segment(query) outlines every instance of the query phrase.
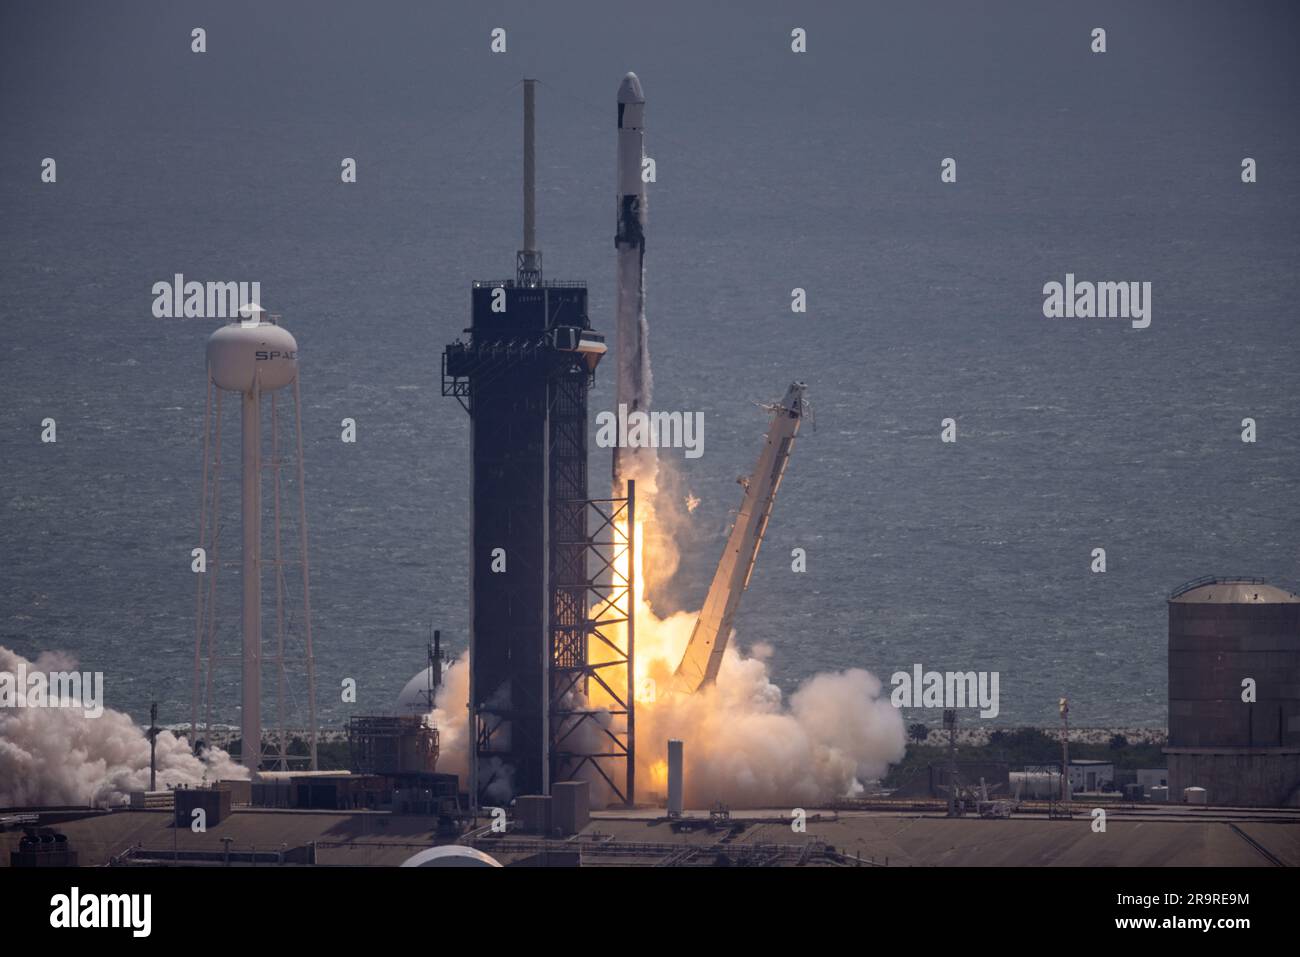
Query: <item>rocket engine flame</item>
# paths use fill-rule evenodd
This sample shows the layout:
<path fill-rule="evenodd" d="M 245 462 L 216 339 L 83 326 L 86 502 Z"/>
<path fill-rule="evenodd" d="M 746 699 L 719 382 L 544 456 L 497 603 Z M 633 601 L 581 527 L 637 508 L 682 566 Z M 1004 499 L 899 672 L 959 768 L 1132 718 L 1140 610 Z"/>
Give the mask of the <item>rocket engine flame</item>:
<path fill-rule="evenodd" d="M 697 614 L 680 611 L 661 619 L 644 599 L 646 522 L 636 522 L 635 672 L 637 781 L 640 798 L 667 790 L 666 740 L 676 738 L 686 742 L 685 798 L 689 807 L 707 807 L 720 800 L 735 806 L 792 806 L 823 802 L 860 793 L 866 782 L 880 777 L 905 754 L 904 723 L 875 676 L 861 669 L 819 674 L 803 682 L 787 701 L 771 679 L 762 646 L 747 656 L 733 641 L 727 648 L 716 682 L 691 695 L 672 691 L 674 672 L 685 651 Z M 592 704 L 607 703 L 593 692 Z M 618 638 L 626 642 L 625 628 Z"/>

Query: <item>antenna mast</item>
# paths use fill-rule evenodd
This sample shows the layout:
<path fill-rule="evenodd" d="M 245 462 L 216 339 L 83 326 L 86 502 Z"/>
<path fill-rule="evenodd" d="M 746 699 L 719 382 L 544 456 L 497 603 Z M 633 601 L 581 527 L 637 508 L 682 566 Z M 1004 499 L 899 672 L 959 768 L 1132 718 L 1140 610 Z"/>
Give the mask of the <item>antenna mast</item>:
<path fill-rule="evenodd" d="M 524 79 L 524 146 L 523 153 L 524 167 L 523 188 L 524 210 L 524 248 L 517 253 L 517 281 L 519 286 L 536 286 L 542 282 L 542 261 L 536 238 L 535 167 L 535 79 Z"/>

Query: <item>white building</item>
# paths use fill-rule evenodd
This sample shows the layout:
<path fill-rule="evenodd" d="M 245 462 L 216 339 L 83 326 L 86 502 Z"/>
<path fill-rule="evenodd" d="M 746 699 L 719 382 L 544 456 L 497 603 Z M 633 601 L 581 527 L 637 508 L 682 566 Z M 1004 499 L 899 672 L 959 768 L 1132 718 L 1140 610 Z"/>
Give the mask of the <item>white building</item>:
<path fill-rule="evenodd" d="M 1070 760 L 1069 780 L 1072 793 L 1100 791 L 1106 783 L 1113 787 L 1114 777 L 1114 763 L 1107 761 L 1086 759 Z"/>
<path fill-rule="evenodd" d="M 1156 768 L 1152 769 L 1136 769 L 1136 782 L 1142 786 L 1144 797 L 1151 798 L 1151 787 L 1168 787 L 1168 770 L 1163 768 Z"/>

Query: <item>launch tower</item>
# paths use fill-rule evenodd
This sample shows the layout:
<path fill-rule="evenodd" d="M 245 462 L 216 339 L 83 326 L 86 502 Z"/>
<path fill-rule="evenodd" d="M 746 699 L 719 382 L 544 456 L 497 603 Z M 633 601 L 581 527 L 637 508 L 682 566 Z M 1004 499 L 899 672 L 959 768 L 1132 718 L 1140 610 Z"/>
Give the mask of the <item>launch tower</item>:
<path fill-rule="evenodd" d="M 442 392 L 459 400 L 471 419 L 471 498 L 470 795 L 475 806 L 501 804 L 520 794 L 549 794 L 551 783 L 582 776 L 609 785 L 616 801 L 631 802 L 633 777 L 631 640 L 611 642 L 615 624 L 624 624 L 632 593 L 631 521 L 633 490 L 623 499 L 589 500 L 587 473 L 588 390 L 605 348 L 604 337 L 590 328 L 585 282 L 544 280 L 535 233 L 534 158 L 535 81 L 524 80 L 524 248 L 518 252 L 516 278 L 473 282 L 468 337 L 448 345 L 443 355 Z M 617 661 L 590 666 L 586 649 L 593 639 L 615 648 Z M 616 704 L 593 710 L 587 702 L 591 682 L 598 682 Z"/>

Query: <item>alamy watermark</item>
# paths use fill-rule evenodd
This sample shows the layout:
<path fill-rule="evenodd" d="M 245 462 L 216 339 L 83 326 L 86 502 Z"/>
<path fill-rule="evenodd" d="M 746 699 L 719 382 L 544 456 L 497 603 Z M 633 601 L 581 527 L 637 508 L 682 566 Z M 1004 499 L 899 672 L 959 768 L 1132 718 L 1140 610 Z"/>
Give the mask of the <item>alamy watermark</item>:
<path fill-rule="evenodd" d="M 135 938 L 150 937 L 152 895 L 147 893 L 98 894 L 88 893 L 82 894 L 78 886 L 72 886 L 68 894 L 57 894 L 50 898 L 51 911 L 49 921 L 51 927 L 58 929 L 101 928 L 130 930 Z"/>
<path fill-rule="evenodd" d="M 1073 273 L 1066 273 L 1064 284 L 1051 280 L 1043 286 L 1044 301 L 1042 311 L 1045 318 L 1110 318 L 1129 319 L 1133 328 L 1145 329 L 1151 324 L 1151 282 L 1076 281 Z"/>
<path fill-rule="evenodd" d="M 68 671 L 43 672 L 28 669 L 26 664 L 19 664 L 16 672 L 0 671 L 0 708 L 80 708 L 85 710 L 87 718 L 99 718 L 103 712 L 103 673 Z"/>
<path fill-rule="evenodd" d="M 982 718 L 995 718 L 999 713 L 999 672 L 950 672 L 924 671 L 922 664 L 914 664 L 912 672 L 895 672 L 891 677 L 892 686 L 891 703 L 896 707 L 960 709 L 978 707 Z"/>
<path fill-rule="evenodd" d="M 211 282 L 186 281 L 183 275 L 178 273 L 169 281 L 160 281 L 153 284 L 152 291 L 154 298 L 152 310 L 155 318 L 244 319 L 249 315 L 248 308 L 260 302 L 261 294 L 260 281 L 246 282 Z"/>
<path fill-rule="evenodd" d="M 597 430 L 596 443 L 600 448 L 682 448 L 686 458 L 698 458 L 703 454 L 704 424 L 702 412 L 646 412 L 638 410 L 629 412 L 626 403 L 619 403 L 618 412 L 608 411 L 599 412 L 596 417 Z"/>

